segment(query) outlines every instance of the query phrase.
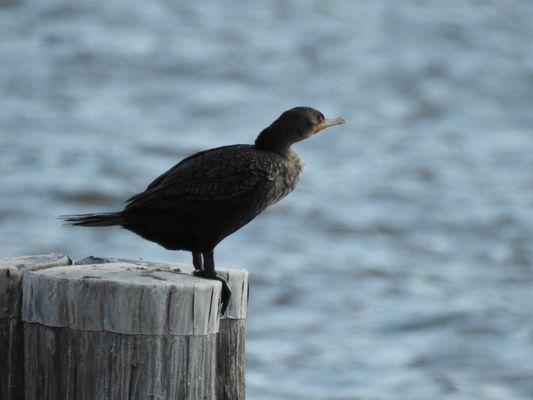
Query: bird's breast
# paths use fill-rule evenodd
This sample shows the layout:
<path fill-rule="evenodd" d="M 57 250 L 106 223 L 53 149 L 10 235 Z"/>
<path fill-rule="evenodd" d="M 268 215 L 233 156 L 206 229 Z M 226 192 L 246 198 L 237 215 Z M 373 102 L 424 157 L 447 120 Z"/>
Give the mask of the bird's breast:
<path fill-rule="evenodd" d="M 291 152 L 285 161 L 280 162 L 275 170 L 276 174 L 272 178 L 271 192 L 269 198 L 271 200 L 268 205 L 274 204 L 290 193 L 296 186 L 300 178 L 301 173 L 303 169 L 303 164 L 295 152 Z"/>

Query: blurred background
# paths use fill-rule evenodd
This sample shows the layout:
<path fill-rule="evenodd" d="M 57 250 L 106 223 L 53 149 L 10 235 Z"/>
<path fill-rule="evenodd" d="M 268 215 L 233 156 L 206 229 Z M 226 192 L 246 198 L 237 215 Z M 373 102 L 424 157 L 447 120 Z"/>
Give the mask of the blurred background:
<path fill-rule="evenodd" d="M 67 252 L 74 258 L 99 255 L 190 263 L 189 253 L 168 251 L 118 228 L 90 229 L 63 227 L 56 217 L 62 214 L 118 210 L 125 199 L 144 189 L 151 180 L 190 153 L 220 145 L 252 142 L 258 132 L 285 110 L 298 105 L 314 106 L 330 117 L 343 116 L 348 123 L 295 146 L 307 166 L 297 191 L 217 247 L 218 267 L 247 267 L 252 278 L 247 348 L 247 391 L 249 399 L 373 399 L 533 399 L 533 2 L 525 0 L 375 1 L 202 1 L 154 0 L 146 2 L 44 0 L 40 2 L 1 0 L 0 13 L 0 255 Z"/>

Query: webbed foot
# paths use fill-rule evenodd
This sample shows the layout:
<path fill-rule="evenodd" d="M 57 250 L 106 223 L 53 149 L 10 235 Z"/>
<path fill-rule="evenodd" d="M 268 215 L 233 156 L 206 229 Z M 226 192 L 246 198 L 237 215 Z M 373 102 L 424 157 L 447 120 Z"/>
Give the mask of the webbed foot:
<path fill-rule="evenodd" d="M 196 269 L 198 270 L 193 271 L 193 275 L 201 278 L 208 279 L 216 280 L 220 281 L 222 285 L 221 298 L 221 305 L 222 303 L 221 311 L 221 315 L 224 315 L 227 309 L 231 295 L 231 291 L 225 279 L 219 276 L 215 273 L 211 272 L 201 269 Z"/>

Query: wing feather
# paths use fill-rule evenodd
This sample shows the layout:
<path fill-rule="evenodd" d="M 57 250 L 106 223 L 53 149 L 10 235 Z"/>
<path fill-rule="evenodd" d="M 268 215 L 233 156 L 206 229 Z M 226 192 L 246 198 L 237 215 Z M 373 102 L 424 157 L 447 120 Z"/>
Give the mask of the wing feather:
<path fill-rule="evenodd" d="M 213 201 L 230 202 L 240 196 L 254 191 L 259 187 L 267 185 L 274 180 L 277 171 L 275 162 L 270 158 L 265 156 L 250 145 L 235 145 L 216 148 L 195 154 L 185 159 L 157 178 L 149 185 L 145 191 L 134 196 L 127 201 L 126 210 L 145 209 L 164 210 L 179 208 L 181 201 Z"/>

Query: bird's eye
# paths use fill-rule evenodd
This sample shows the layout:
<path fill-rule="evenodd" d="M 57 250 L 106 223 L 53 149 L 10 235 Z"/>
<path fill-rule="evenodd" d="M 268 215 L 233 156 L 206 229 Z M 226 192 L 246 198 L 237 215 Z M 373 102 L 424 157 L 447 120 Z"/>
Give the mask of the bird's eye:
<path fill-rule="evenodd" d="M 319 111 L 320 119 L 320 120 L 324 120 L 325 119 L 324 115 L 320 112 Z"/>

